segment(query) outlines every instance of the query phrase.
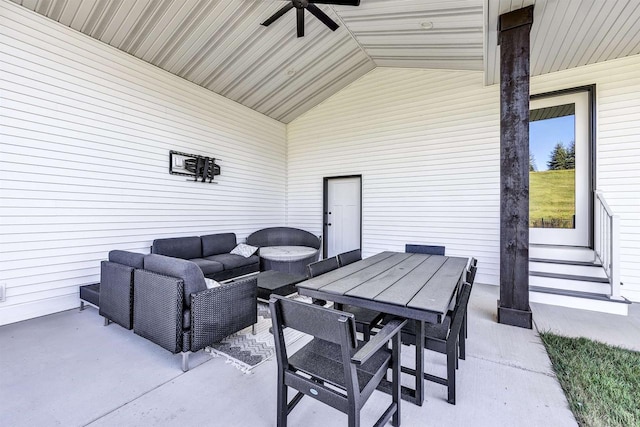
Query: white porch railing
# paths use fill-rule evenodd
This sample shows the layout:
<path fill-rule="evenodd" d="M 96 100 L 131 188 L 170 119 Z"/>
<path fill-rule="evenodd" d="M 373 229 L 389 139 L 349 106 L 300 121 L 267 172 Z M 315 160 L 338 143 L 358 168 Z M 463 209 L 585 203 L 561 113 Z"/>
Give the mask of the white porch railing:
<path fill-rule="evenodd" d="M 595 205 L 594 212 L 595 216 L 594 221 L 595 230 L 594 237 L 594 250 L 597 258 L 602 264 L 609 279 L 611 290 L 611 299 L 621 299 L 620 278 L 619 235 L 619 217 L 614 215 L 600 191 L 595 191 L 595 195 L 594 199 Z"/>

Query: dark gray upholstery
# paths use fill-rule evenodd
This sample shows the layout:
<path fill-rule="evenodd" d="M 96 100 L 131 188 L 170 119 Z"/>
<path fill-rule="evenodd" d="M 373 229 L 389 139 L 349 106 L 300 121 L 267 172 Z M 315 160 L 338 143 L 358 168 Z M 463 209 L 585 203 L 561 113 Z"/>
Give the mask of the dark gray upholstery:
<path fill-rule="evenodd" d="M 80 299 L 92 304 L 97 307 L 99 306 L 100 284 L 95 282 L 94 284 L 84 285 L 79 287 Z"/>
<path fill-rule="evenodd" d="M 235 233 L 223 233 L 219 234 L 216 234 L 201 236 L 202 248 L 202 257 L 206 258 L 213 255 L 223 254 L 231 252 L 237 245 L 236 237 Z"/>
<path fill-rule="evenodd" d="M 109 261 L 124 265 L 129 266 L 136 269 L 142 269 L 144 265 L 144 254 L 120 250 L 111 250 L 108 255 Z"/>
<path fill-rule="evenodd" d="M 182 279 L 184 283 L 184 300 L 186 306 L 190 306 L 191 299 L 190 295 L 206 289 L 206 286 L 202 270 L 194 263 L 186 260 L 163 255 L 151 254 L 144 257 L 144 268 L 145 270 L 176 278 Z"/>
<path fill-rule="evenodd" d="M 220 281 L 260 271 L 259 259 L 257 256 L 248 258 L 229 254 L 236 246 L 236 235 L 232 233 L 206 235 L 201 237 L 192 236 L 176 238 L 158 239 L 154 240 L 151 253 L 192 261 L 200 267 L 205 277 Z"/>
<path fill-rule="evenodd" d="M 318 237 L 304 230 L 287 227 L 273 227 L 256 231 L 247 237 L 247 244 L 260 247 L 279 246 L 303 246 L 316 249 L 316 253 L 303 259 L 295 261 L 279 261 L 271 260 L 261 257 L 260 260 L 260 271 L 276 270 L 281 272 L 299 275 L 305 275 L 308 264 L 318 260 L 320 251 L 321 242 Z"/>
<path fill-rule="evenodd" d="M 220 263 L 223 265 L 225 269 L 233 269 L 259 263 L 259 258 L 257 255 L 253 255 L 247 258 L 243 256 L 234 254 L 226 253 L 221 253 L 223 254 L 213 255 L 208 257 L 205 259 Z"/>
<path fill-rule="evenodd" d="M 204 276 L 207 277 L 211 277 L 216 273 L 220 272 L 224 270 L 224 265 L 221 263 L 214 260 L 201 258 L 194 258 L 189 260 L 197 265 L 201 269 Z"/>
<path fill-rule="evenodd" d="M 202 246 L 200 237 L 195 236 L 191 237 L 185 237 L 158 239 L 154 240 L 152 247 L 152 253 L 162 255 L 178 258 L 185 259 L 202 258 Z"/>

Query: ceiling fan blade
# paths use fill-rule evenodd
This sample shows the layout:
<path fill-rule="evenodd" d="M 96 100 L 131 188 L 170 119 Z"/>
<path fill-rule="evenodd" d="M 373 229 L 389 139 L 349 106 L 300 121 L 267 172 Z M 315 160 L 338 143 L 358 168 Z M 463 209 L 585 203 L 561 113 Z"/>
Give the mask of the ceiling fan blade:
<path fill-rule="evenodd" d="M 297 11 L 297 38 L 304 37 L 304 8 L 298 8 Z"/>
<path fill-rule="evenodd" d="M 309 0 L 309 3 L 324 4 L 338 5 L 353 6 L 359 6 L 360 2 L 360 0 Z"/>
<path fill-rule="evenodd" d="M 340 26 L 334 21 L 326 14 L 323 11 L 313 4 L 309 4 L 306 9 L 313 14 L 317 18 L 333 31 L 334 31 Z"/>
<path fill-rule="evenodd" d="M 269 18 L 260 25 L 266 26 L 265 27 L 270 25 L 294 7 L 293 3 L 291 3 L 286 5 L 280 9 L 274 14 Z"/>

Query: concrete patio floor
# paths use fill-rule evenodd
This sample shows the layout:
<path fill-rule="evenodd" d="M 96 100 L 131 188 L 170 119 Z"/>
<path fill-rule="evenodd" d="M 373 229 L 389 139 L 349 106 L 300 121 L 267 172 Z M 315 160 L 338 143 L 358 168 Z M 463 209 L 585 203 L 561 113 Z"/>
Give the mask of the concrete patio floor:
<path fill-rule="evenodd" d="M 192 369 L 184 374 L 180 369 L 180 355 L 173 355 L 156 345 L 116 325 L 105 326 L 94 307 L 81 312 L 74 310 L 0 327 L 0 364 L 2 371 L 0 378 L 0 426 L 140 426 L 144 425 L 175 426 L 275 426 L 275 359 L 258 367 L 250 374 L 244 374 L 219 358 L 213 358 L 202 352 L 192 355 Z M 457 384 L 457 405 L 446 403 L 446 387 L 426 381 L 426 400 L 422 408 L 402 401 L 402 426 L 483 426 L 487 425 L 532 426 L 546 425 L 571 426 L 577 425 L 565 397 L 551 369 L 549 360 L 536 332 L 497 324 L 495 318 L 498 288 L 479 284 L 474 287 L 469 312 L 469 335 L 466 361 L 461 361 Z M 323 426 L 346 425 L 346 416 L 307 397 L 289 416 L 290 426 Z M 372 425 L 389 401 L 389 396 L 376 391 L 362 412 L 362 426 Z M 426 362 L 428 371 L 443 374 L 445 367 L 444 355 L 429 354 Z M 404 347 L 403 359 L 411 360 L 410 348 Z"/>

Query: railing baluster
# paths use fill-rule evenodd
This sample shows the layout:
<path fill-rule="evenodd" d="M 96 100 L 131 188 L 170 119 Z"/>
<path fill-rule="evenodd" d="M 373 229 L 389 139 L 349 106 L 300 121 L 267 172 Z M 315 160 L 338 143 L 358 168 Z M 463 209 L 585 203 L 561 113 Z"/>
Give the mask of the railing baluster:
<path fill-rule="evenodd" d="M 610 282 L 610 295 L 612 299 L 621 299 L 620 280 L 619 257 L 619 218 L 615 216 L 599 191 L 596 191 L 594 199 L 597 205 L 594 211 L 596 217 L 593 222 L 598 228 L 594 234 L 595 237 L 594 248 L 596 256 L 600 261 Z"/>

